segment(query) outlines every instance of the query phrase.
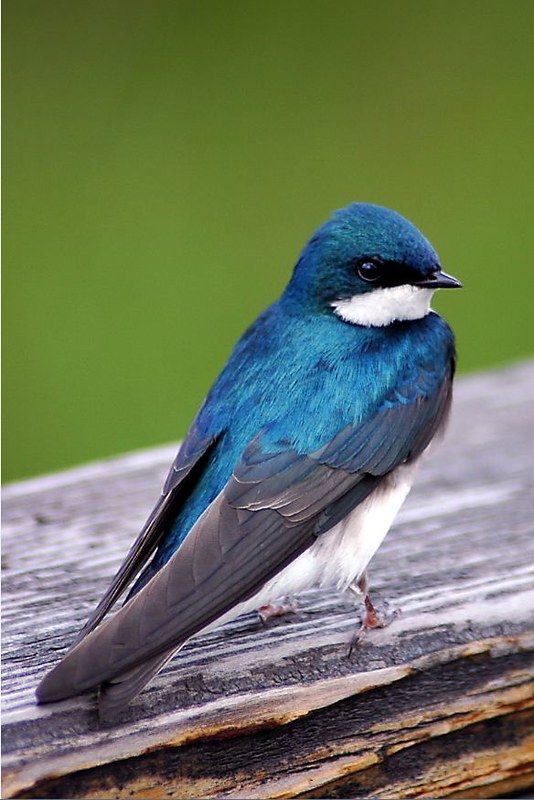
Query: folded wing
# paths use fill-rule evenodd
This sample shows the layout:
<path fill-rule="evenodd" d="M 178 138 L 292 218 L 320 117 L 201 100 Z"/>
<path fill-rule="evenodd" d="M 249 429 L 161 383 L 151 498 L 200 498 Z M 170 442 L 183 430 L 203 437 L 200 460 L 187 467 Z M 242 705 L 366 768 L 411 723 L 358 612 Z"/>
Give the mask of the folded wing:
<path fill-rule="evenodd" d="M 106 592 L 80 632 L 76 641 L 80 641 L 97 626 L 134 578 L 145 565 L 158 546 L 176 515 L 178 506 L 191 488 L 192 483 L 205 458 L 211 451 L 217 438 L 204 438 L 199 436 L 193 427 L 180 449 L 169 471 L 162 492 L 155 506 Z"/>

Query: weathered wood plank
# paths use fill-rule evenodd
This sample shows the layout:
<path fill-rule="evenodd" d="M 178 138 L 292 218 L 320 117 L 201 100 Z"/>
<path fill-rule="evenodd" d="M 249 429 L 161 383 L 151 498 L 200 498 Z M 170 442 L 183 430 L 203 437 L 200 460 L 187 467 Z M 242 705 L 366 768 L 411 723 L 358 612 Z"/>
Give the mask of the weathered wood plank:
<path fill-rule="evenodd" d="M 44 707 L 35 707 L 32 694 L 39 677 L 58 658 L 105 587 L 155 497 L 175 447 L 167 447 L 13 485 L 4 489 L 3 612 L 3 797 L 252 797 L 335 796 L 370 797 L 494 796 L 534 784 L 532 728 L 534 617 L 532 538 L 534 511 L 532 440 L 534 432 L 534 363 L 460 380 L 448 438 L 428 458 L 396 525 L 373 563 L 373 584 L 401 613 L 386 630 L 374 631 L 348 660 L 347 647 L 356 619 L 351 600 L 314 592 L 301 599 L 299 614 L 265 628 L 250 616 L 190 642 L 115 724 L 100 726 L 90 697 Z"/>

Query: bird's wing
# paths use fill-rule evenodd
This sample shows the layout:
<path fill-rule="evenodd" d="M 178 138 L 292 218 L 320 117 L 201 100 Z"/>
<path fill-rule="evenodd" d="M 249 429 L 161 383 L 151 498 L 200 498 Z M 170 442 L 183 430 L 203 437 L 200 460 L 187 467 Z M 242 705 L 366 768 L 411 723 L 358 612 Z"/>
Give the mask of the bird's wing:
<path fill-rule="evenodd" d="M 137 693 L 140 689 L 139 674 L 151 676 L 164 656 L 241 602 L 253 596 L 261 586 L 312 544 L 315 538 L 332 527 L 364 499 L 392 469 L 422 453 L 446 415 L 451 400 L 452 368 L 442 381 L 420 371 L 413 381 L 396 387 L 367 421 L 343 429 L 329 444 L 306 456 L 289 449 L 272 452 L 260 434 L 246 449 L 224 489 L 200 517 L 175 554 L 156 576 L 113 617 L 107 620 L 70 651 L 56 668 L 44 678 L 36 693 L 40 703 L 70 697 L 120 677 L 122 699 L 129 699 L 127 684 L 130 674 Z"/>
<path fill-rule="evenodd" d="M 176 512 L 177 503 L 182 502 L 184 496 L 191 488 L 191 484 L 204 459 L 211 451 L 217 437 L 209 438 L 201 437 L 193 426 L 178 452 L 166 478 L 163 490 L 155 506 L 104 595 L 78 635 L 77 642 L 89 634 L 101 621 L 131 581 L 146 563 L 159 544 Z"/>

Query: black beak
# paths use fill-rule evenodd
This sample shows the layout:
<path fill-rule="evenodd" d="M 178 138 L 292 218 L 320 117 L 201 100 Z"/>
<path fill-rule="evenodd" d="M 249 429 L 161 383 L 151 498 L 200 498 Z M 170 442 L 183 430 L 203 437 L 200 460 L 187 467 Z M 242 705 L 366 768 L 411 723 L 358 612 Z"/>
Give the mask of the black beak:
<path fill-rule="evenodd" d="M 463 285 L 460 281 L 440 270 L 438 270 L 423 280 L 411 283 L 415 286 L 434 289 L 443 288 L 462 288 Z"/>

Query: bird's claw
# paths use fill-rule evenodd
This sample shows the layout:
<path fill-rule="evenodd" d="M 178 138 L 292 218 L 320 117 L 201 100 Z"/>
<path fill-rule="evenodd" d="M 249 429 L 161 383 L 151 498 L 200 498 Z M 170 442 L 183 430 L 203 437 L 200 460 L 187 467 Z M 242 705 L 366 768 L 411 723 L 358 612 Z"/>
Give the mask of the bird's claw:
<path fill-rule="evenodd" d="M 365 611 L 360 627 L 353 636 L 350 643 L 348 653 L 348 658 L 350 658 L 354 649 L 361 644 L 369 630 L 384 628 L 388 626 L 400 613 L 400 609 L 396 609 L 390 610 L 386 602 L 384 612 L 379 614 L 370 599 L 369 594 L 364 597 Z"/>
<path fill-rule="evenodd" d="M 294 614 L 298 612 L 298 608 L 295 602 L 289 599 L 275 603 L 269 603 L 257 609 L 258 616 L 262 624 L 266 625 L 269 619 L 276 617 L 283 616 L 287 614 Z"/>

